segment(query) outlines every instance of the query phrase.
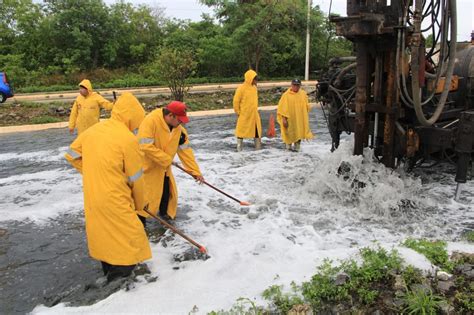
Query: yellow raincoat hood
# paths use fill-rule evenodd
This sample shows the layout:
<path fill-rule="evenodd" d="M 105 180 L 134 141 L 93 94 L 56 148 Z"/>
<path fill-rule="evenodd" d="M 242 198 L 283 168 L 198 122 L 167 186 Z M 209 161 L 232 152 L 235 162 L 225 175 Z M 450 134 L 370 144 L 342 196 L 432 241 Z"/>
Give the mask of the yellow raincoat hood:
<path fill-rule="evenodd" d="M 92 84 L 91 84 L 90 80 L 85 79 L 83 80 L 79 83 L 79 86 L 82 86 L 86 88 L 89 92 L 89 93 L 93 92 Z"/>
<path fill-rule="evenodd" d="M 244 80 L 245 84 L 253 85 L 252 84 L 253 79 L 257 76 L 257 73 L 253 70 L 248 70 L 244 75 Z"/>
<path fill-rule="evenodd" d="M 129 130 L 133 132 L 139 127 L 145 116 L 145 112 L 142 106 L 138 100 L 132 93 L 126 92 L 119 97 L 115 103 L 111 114 L 111 118 L 123 122 L 127 126 Z"/>

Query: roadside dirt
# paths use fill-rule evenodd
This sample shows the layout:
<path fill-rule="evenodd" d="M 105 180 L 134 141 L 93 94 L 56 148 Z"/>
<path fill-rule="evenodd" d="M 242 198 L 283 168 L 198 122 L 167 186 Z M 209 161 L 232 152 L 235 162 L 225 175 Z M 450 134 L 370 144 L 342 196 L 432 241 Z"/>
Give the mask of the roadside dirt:
<path fill-rule="evenodd" d="M 36 103 L 29 101 L 17 101 L 13 103 L 5 103 L 0 106 L 0 126 L 6 126 L 49 123 L 57 122 L 68 121 L 70 112 L 72 105 L 72 101 L 56 101 L 41 103 Z M 232 100 L 234 91 L 219 91 L 215 92 L 207 92 L 189 93 L 185 99 L 185 101 L 190 111 L 221 109 L 232 108 Z M 259 106 L 276 105 L 286 88 L 278 87 L 265 90 L 259 90 Z M 147 112 L 149 112 L 156 108 L 165 106 L 172 100 L 170 95 L 159 94 L 154 96 L 148 96 L 138 97 Z M 106 111 L 102 111 L 101 117 L 106 118 L 111 114 Z"/>

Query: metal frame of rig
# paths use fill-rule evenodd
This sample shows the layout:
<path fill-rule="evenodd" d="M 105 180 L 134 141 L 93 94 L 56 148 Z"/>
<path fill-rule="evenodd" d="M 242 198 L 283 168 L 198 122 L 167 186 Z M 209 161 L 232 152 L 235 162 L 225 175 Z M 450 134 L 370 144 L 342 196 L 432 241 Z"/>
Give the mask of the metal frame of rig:
<path fill-rule="evenodd" d="M 456 181 L 458 185 L 456 191 L 456 200 L 461 192 L 460 185 L 466 182 L 474 150 L 474 43 L 456 43 L 456 0 L 347 0 L 347 17 L 330 16 L 330 21 L 336 24 L 336 34 L 352 41 L 354 45 L 355 57 L 339 57 L 330 60 L 328 69 L 319 80 L 316 91 L 318 99 L 327 113 L 328 126 L 333 142 L 333 150 L 338 147 L 341 132 L 354 133 L 354 155 L 362 155 L 365 147 L 371 146 L 375 157 L 388 167 L 396 167 L 403 159 L 411 169 L 427 159 L 449 160 L 457 162 Z M 424 36 L 432 38 L 432 44 L 427 46 Z"/>

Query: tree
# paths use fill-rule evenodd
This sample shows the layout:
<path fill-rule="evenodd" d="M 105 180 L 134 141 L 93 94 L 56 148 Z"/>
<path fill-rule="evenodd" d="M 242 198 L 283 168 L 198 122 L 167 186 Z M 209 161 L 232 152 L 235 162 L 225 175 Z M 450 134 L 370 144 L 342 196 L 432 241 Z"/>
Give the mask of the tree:
<path fill-rule="evenodd" d="M 114 30 L 113 35 L 107 40 L 111 57 L 107 65 L 114 67 L 129 67 L 132 65 L 139 65 L 151 61 L 155 55 L 163 41 L 164 36 L 163 31 L 163 27 L 165 20 L 163 13 L 163 8 L 159 7 L 152 8 L 145 5 L 141 5 L 137 7 L 123 1 L 119 1 L 111 6 L 110 11 L 110 23 Z"/>
<path fill-rule="evenodd" d="M 170 89 L 174 100 L 183 101 L 185 95 L 190 87 L 186 84 L 186 80 L 193 75 L 196 68 L 196 63 L 191 52 L 187 51 L 182 51 L 170 48 L 163 48 L 156 60 L 152 68 L 167 85 Z"/>
<path fill-rule="evenodd" d="M 215 15 L 223 26 L 223 35 L 230 38 L 241 55 L 245 58 L 246 68 L 253 68 L 259 73 L 274 76 L 295 75 L 304 73 L 305 40 L 307 17 L 307 0 L 238 0 L 234 1 L 222 0 L 200 0 L 203 4 L 213 7 Z M 311 33 L 312 37 L 310 65 L 318 67 L 325 63 L 324 57 L 325 53 L 326 41 L 329 36 L 325 21 L 327 20 L 318 6 L 311 9 Z"/>

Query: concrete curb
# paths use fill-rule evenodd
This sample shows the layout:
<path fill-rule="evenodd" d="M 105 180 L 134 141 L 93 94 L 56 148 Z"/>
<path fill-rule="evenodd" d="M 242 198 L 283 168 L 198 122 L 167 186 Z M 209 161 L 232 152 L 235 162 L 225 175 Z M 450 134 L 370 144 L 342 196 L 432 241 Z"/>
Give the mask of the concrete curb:
<path fill-rule="evenodd" d="M 40 124 L 30 125 L 12 126 L 0 127 L 0 134 L 5 134 L 19 132 L 28 132 L 45 130 L 49 129 L 64 128 L 68 128 L 68 122 L 59 122 L 55 123 Z M 217 109 L 219 110 L 197 111 L 187 113 L 191 117 L 199 117 L 212 116 L 233 114 L 235 110 L 231 109 Z M 264 106 L 258 108 L 262 111 L 276 110 L 277 106 L 273 105 L 274 106 Z M 311 107 L 321 108 L 320 107 L 319 103 L 310 103 Z"/>
<path fill-rule="evenodd" d="M 78 93 L 77 91 L 61 91 L 63 92 L 41 93 L 42 92 L 17 94 L 12 98 L 8 99 L 6 103 L 13 103 L 21 101 L 39 102 L 44 101 L 72 101 L 77 97 Z M 171 90 L 167 87 L 162 87 L 152 86 L 154 87 L 136 88 L 99 89 L 93 91 L 99 92 L 103 96 L 110 99 L 113 95 L 113 91 L 116 91 L 119 95 L 126 92 L 130 92 L 137 96 L 151 94 L 169 94 Z M 202 92 L 216 92 L 230 90 L 235 90 L 243 82 L 237 82 L 235 83 L 205 84 L 190 86 L 189 93 Z M 281 81 L 259 82 L 257 87 L 264 89 L 279 87 L 290 87 L 290 80 L 287 81 Z M 316 86 L 317 81 L 313 80 L 309 81 L 303 81 L 302 86 L 307 88 Z"/>

